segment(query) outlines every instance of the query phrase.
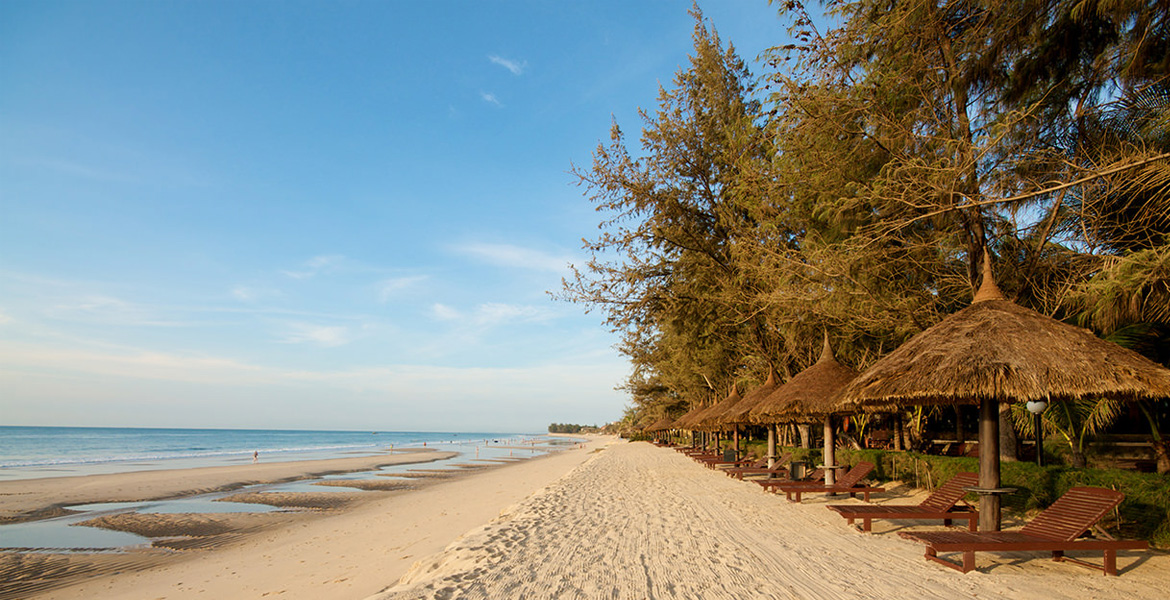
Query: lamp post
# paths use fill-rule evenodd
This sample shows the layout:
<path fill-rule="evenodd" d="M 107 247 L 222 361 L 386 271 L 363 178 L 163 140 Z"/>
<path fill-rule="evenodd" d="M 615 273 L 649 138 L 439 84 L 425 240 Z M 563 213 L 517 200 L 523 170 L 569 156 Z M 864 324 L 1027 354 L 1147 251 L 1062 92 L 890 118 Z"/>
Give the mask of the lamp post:
<path fill-rule="evenodd" d="M 1036 458 L 1037 466 L 1044 467 L 1043 454 L 1043 442 L 1042 419 L 1041 415 L 1047 407 L 1047 402 L 1041 400 L 1039 401 L 1028 401 L 1026 404 L 1026 409 L 1033 414 L 1036 449 Z"/>

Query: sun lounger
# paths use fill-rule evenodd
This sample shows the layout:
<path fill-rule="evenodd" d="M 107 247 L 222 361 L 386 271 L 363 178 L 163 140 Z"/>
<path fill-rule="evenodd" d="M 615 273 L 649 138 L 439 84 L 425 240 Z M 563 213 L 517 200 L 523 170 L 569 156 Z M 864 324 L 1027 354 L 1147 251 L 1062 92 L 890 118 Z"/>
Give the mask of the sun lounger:
<path fill-rule="evenodd" d="M 825 473 L 823 468 L 818 467 L 813 471 L 803 480 L 793 480 L 788 477 L 784 477 L 764 479 L 755 479 L 751 480 L 765 489 L 765 491 L 772 491 L 777 486 L 785 484 L 790 484 L 801 483 L 815 485 L 817 481 L 823 480 Z"/>
<path fill-rule="evenodd" d="M 975 531 L 978 523 L 978 512 L 968 507 L 956 510 L 955 506 L 962 498 L 966 492 L 964 488 L 976 486 L 978 482 L 978 475 L 974 473 L 964 472 L 956 475 L 937 489 L 918 505 L 829 505 L 827 508 L 836 512 L 847 519 L 848 524 L 853 525 L 859 518 L 862 522 L 861 531 L 871 532 L 871 519 L 899 520 L 904 519 L 942 519 L 945 525 L 951 525 L 952 520 L 967 520 L 969 531 Z"/>
<path fill-rule="evenodd" d="M 1147 542 L 1139 540 L 1078 539 L 1107 513 L 1121 502 L 1125 495 L 1114 490 L 1090 487 L 1076 487 L 1070 489 L 1055 502 L 1018 531 L 1006 532 L 899 532 L 902 537 L 926 544 L 925 558 L 966 573 L 975 568 L 974 554 L 978 551 L 1006 552 L 1015 551 L 1034 551 L 1051 552 L 1054 560 L 1070 562 L 1102 571 L 1107 575 L 1116 575 L 1116 551 L 1120 549 L 1145 550 L 1148 546 Z M 1077 550 L 1101 550 L 1104 554 L 1103 566 L 1068 557 L 1063 553 Z M 962 564 L 937 557 L 938 552 L 962 552 Z"/>
<path fill-rule="evenodd" d="M 786 475 L 789 470 L 787 466 L 790 462 L 792 457 L 792 453 L 787 453 L 775 462 L 776 467 L 771 469 L 767 467 L 768 460 L 765 458 L 755 465 L 744 467 L 738 467 L 726 469 L 725 472 L 730 476 L 742 480 L 745 475 Z"/>
<path fill-rule="evenodd" d="M 863 461 L 856 465 L 846 473 L 840 477 L 839 481 L 831 485 L 799 482 L 783 483 L 774 486 L 774 491 L 783 491 L 789 501 L 800 503 L 803 493 L 847 493 L 852 497 L 859 493 L 863 494 L 864 500 L 868 503 L 871 492 L 882 492 L 885 488 L 862 486 L 858 485 L 861 479 L 870 473 L 874 467 L 873 463 Z"/>

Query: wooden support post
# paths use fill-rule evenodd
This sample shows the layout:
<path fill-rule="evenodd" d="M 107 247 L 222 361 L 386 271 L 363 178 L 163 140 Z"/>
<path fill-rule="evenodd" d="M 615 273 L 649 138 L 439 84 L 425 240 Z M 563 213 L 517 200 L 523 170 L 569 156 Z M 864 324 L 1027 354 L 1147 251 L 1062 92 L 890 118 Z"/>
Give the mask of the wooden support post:
<path fill-rule="evenodd" d="M 999 434 L 999 406 L 995 399 L 989 397 L 982 399 L 980 406 L 979 439 L 979 487 L 986 490 L 1000 489 L 1000 458 L 998 450 Z M 998 494 L 986 493 L 980 495 L 979 504 L 979 532 L 1000 531 L 1001 513 L 1001 499 Z"/>
<path fill-rule="evenodd" d="M 767 446 L 768 468 L 771 469 L 776 468 L 776 451 L 777 425 L 773 424 L 768 426 L 768 448 Z"/>
<path fill-rule="evenodd" d="M 823 457 L 825 467 L 835 466 L 835 442 L 831 415 L 826 415 L 823 422 L 824 432 Z M 835 469 L 830 468 L 826 468 L 824 475 L 825 484 L 830 486 L 835 484 Z"/>

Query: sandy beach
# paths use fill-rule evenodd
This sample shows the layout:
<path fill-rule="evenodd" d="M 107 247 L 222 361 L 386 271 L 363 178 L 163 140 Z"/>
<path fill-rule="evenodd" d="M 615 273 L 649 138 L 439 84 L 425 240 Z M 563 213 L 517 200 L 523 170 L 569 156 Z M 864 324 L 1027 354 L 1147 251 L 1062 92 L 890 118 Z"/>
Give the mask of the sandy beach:
<path fill-rule="evenodd" d="M 107 526 L 150 533 L 185 527 L 191 538 L 175 538 L 177 546 L 124 555 L 92 555 L 74 584 L 25 598 L 368 598 L 372 600 L 438 598 L 1160 598 L 1170 575 L 1170 556 L 1160 551 L 1119 551 L 1117 578 L 1065 563 L 1056 563 L 1038 553 L 978 554 L 978 571 L 963 575 L 924 560 L 921 547 L 893 533 L 903 527 L 934 528 L 938 525 L 876 521 L 873 535 L 861 534 L 823 506 L 831 500 L 812 495 L 799 505 L 708 469 L 672 450 L 598 436 L 583 447 L 507 464 L 468 463 L 468 472 L 440 479 L 419 479 L 420 486 L 402 491 L 357 492 L 362 499 L 317 512 L 231 515 L 145 515 L 118 517 Z M 24 572 L 70 568 L 68 555 L 25 556 Z M 912 503 L 919 497 L 915 491 L 896 485 L 877 502 Z M 837 497 L 830 502 L 861 502 Z"/>
<path fill-rule="evenodd" d="M 1170 575 L 1170 556 L 1156 552 L 1118 552 L 1119 578 L 1064 563 L 1056 563 L 1038 553 L 978 554 L 978 571 L 963 575 L 924 560 L 921 546 L 890 533 L 906 524 L 875 522 L 873 535 L 860 534 L 824 506 L 829 500 L 812 495 L 800 505 L 705 468 L 674 451 L 641 443 L 614 443 L 563 478 L 518 505 L 497 520 L 463 536 L 442 553 L 419 563 L 396 585 L 369 600 L 517 598 L 770 598 L 899 598 L 1162 598 Z M 878 500 L 899 503 L 918 501 L 902 488 Z M 832 502 L 861 502 L 837 497 Z"/>
<path fill-rule="evenodd" d="M 589 446 L 504 462 L 469 459 L 460 463 L 463 473 L 429 477 L 424 463 L 407 488 L 353 492 L 282 494 L 288 506 L 317 508 L 306 512 L 251 514 L 211 514 L 117 515 L 97 524 L 142 534 L 173 536 L 170 541 L 149 549 L 116 554 L 63 554 L 0 552 L 0 580 L 10 585 L 0 598 L 257 598 L 275 596 L 286 598 L 363 598 L 389 586 L 422 557 L 437 553 L 458 536 L 497 517 L 501 511 L 560 477 L 588 458 Z M 206 473 L 156 471 L 70 479 L 95 479 L 95 483 L 71 492 L 66 487 L 54 490 L 70 496 L 70 503 L 110 500 L 103 494 L 112 493 L 125 500 L 168 496 L 167 491 L 183 488 L 185 492 L 237 487 L 243 473 L 250 482 L 286 479 L 315 473 L 357 470 L 385 463 L 387 456 L 366 464 L 366 458 L 254 465 L 274 469 L 263 476 L 244 467 L 217 467 Z M 393 460 L 428 461 L 448 453 L 432 452 L 411 457 L 396 452 Z M 47 496 L 33 503 L 27 494 L 13 494 L 25 508 L 43 505 Z M 33 480 L 38 492 L 57 485 L 47 480 Z M 37 588 L 37 578 L 51 582 L 51 589 Z M 18 589 L 11 584 L 19 579 L 28 584 Z"/>

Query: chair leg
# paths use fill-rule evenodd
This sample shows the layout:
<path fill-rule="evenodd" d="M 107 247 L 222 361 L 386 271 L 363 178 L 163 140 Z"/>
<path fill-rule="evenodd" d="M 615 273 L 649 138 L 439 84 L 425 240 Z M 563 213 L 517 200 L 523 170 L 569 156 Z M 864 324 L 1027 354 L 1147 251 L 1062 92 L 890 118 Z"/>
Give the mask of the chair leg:
<path fill-rule="evenodd" d="M 871 533 L 871 523 L 872 519 L 868 518 L 863 518 L 863 531 L 867 533 Z"/>
<path fill-rule="evenodd" d="M 963 551 L 963 563 L 962 572 L 967 573 L 975 568 L 975 553 L 972 549 L 972 551 Z"/>

